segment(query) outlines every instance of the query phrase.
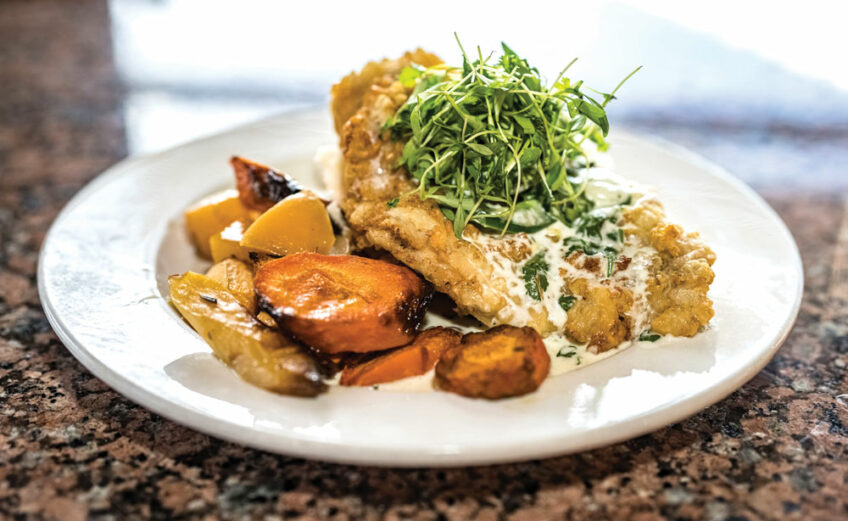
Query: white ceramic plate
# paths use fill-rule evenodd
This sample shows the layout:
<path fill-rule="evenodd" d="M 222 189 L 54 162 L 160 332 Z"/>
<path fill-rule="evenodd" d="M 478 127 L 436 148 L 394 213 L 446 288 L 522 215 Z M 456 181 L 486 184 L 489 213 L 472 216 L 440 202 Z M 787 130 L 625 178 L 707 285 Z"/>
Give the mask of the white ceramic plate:
<path fill-rule="evenodd" d="M 204 195 L 233 184 L 228 158 L 235 153 L 279 167 L 308 184 L 317 184 L 311 160 L 317 146 L 335 141 L 327 115 L 323 111 L 283 115 L 147 157 L 128 160 L 114 166 L 80 192 L 56 219 L 43 248 L 39 268 L 39 291 L 48 318 L 67 348 L 93 373 L 128 398 L 168 418 L 214 436 L 274 452 L 332 461 L 390 466 L 450 466 L 506 462 L 574 452 L 631 438 L 685 418 L 731 393 L 761 369 L 785 339 L 798 312 L 804 282 L 797 246 L 783 223 L 759 196 L 729 174 L 678 148 L 615 133 L 611 153 L 619 173 L 656 188 L 672 220 L 700 233 L 717 254 L 715 282 L 710 291 L 717 311 L 709 330 L 691 339 L 664 339 L 656 344 L 642 343 L 586 368 L 548 379 L 536 393 L 520 398 L 493 402 L 473 400 L 446 393 L 409 393 L 335 387 L 315 400 L 278 396 L 246 384 L 211 355 L 211 351 L 167 303 L 166 275 L 204 267 L 188 244 L 179 219 L 184 208 Z"/>

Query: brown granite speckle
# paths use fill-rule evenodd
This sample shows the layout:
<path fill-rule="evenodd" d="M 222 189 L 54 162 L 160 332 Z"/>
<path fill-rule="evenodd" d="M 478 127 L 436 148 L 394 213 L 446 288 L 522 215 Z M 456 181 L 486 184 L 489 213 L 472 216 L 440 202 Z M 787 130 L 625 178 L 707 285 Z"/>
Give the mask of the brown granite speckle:
<path fill-rule="evenodd" d="M 210 438 L 158 417 L 119 396 L 77 364 L 51 331 L 34 292 L 37 254 L 47 228 L 63 204 L 89 179 L 125 154 L 120 108 L 123 91 L 111 62 L 106 2 L 95 0 L 72 2 L 11 0 L 0 7 L 0 213 L 0 519 L 320 519 L 459 520 L 625 519 L 830 520 L 848 517 L 848 293 L 844 267 L 848 265 L 848 220 L 844 194 L 829 193 L 812 181 L 807 189 L 758 186 L 790 227 L 802 250 L 807 283 L 799 321 L 782 349 L 761 373 L 725 400 L 680 423 L 627 442 L 581 454 L 524 463 L 481 468 L 398 470 L 333 465 L 268 454 Z M 643 124 L 649 130 L 669 135 L 698 150 L 720 141 L 723 130 L 664 128 L 662 121 Z M 799 173 L 817 180 L 845 174 L 830 170 Z M 833 131 L 823 138 L 845 143 L 847 134 Z M 779 139 L 794 144 L 791 130 L 781 129 Z"/>

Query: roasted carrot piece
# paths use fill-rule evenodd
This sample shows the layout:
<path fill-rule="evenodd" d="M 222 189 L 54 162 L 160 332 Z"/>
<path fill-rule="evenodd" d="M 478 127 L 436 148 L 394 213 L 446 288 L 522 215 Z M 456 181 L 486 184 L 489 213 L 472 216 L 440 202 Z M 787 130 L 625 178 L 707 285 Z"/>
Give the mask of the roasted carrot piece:
<path fill-rule="evenodd" d="M 299 192 L 303 189 L 297 182 L 285 174 L 267 166 L 234 155 L 230 161 L 235 173 L 236 184 L 241 201 L 248 208 L 262 212 L 270 208 L 289 195 Z"/>
<path fill-rule="evenodd" d="M 412 344 L 388 352 L 361 364 L 348 366 L 343 369 L 339 383 L 344 386 L 369 386 L 398 380 L 426 373 L 434 367 L 443 353 L 459 344 L 462 336 L 457 330 L 441 327 L 435 327 L 423 331 L 417 335 Z"/>
<path fill-rule="evenodd" d="M 259 308 L 274 317 L 280 328 L 315 349 L 325 353 L 378 351 L 407 344 L 413 340 L 432 296 L 432 286 L 406 267 L 362 257 L 346 255 L 332 256 L 306 252 L 289 255 L 263 264 L 256 273 L 255 282 Z"/>
<path fill-rule="evenodd" d="M 463 337 L 461 345 L 444 353 L 436 366 L 434 382 L 437 388 L 472 398 L 496 399 L 522 395 L 535 391 L 546 377 L 550 368 L 550 359 L 540 335 L 530 327 L 504 326 L 495 327 L 484 332 L 468 334 Z"/>

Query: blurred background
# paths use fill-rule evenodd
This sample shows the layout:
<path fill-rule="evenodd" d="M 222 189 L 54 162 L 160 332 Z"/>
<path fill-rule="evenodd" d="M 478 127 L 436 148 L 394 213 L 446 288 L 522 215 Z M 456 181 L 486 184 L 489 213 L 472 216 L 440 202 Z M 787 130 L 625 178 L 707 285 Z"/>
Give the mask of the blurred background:
<path fill-rule="evenodd" d="M 0 22 L 13 37 L 2 46 L 3 75 L 32 74 L 113 104 L 115 124 L 126 155 L 150 153 L 242 123 L 306 105 L 326 105 L 330 84 L 368 60 L 394 56 L 419 45 L 457 64 L 460 55 L 452 33 L 456 30 L 467 49 L 479 45 L 484 53 L 497 49 L 502 39 L 552 78 L 574 57 L 580 58 L 570 73 L 596 88 L 609 91 L 638 64 L 645 68 L 629 81 L 609 110 L 613 128 L 625 126 L 664 137 L 713 158 L 756 187 L 810 185 L 810 177 L 820 180 L 823 190 L 848 186 L 848 178 L 832 171 L 848 159 L 848 72 L 843 54 L 848 47 L 848 35 L 842 26 L 848 17 L 848 4 L 815 0 L 803 3 L 717 1 L 707 2 L 643 1 L 556 3 L 491 2 L 477 3 L 435 1 L 403 7 L 397 2 L 279 2 L 268 0 L 86 0 L 68 5 L 61 2 L 3 2 L 0 6 Z M 62 110 L 45 115 L 46 99 L 11 80 L 1 102 L 6 117 L 32 121 L 33 114 L 62 119 Z"/>
<path fill-rule="evenodd" d="M 327 103 L 329 85 L 367 60 L 394 56 L 418 46 L 434 51 L 449 62 L 459 63 L 459 50 L 452 33 L 456 31 L 468 50 L 479 44 L 484 54 L 497 50 L 503 39 L 551 79 L 574 57 L 580 58 L 570 73 L 598 90 L 610 91 L 633 67 L 645 66 L 626 86 L 610 109 L 612 122 L 655 133 L 715 158 L 756 185 L 793 183 L 795 175 L 819 175 L 828 165 L 807 162 L 814 157 L 844 165 L 848 156 L 848 70 L 843 55 L 848 46 L 844 25 L 848 12 L 845 3 L 813 1 L 802 4 L 783 2 L 691 2 L 658 1 L 555 3 L 491 2 L 430 2 L 401 9 L 399 2 L 307 2 L 175 0 L 112 0 L 107 14 L 116 73 L 127 89 L 122 108 L 129 154 L 147 153 L 237 124 L 302 105 Z M 842 176 L 832 180 L 848 186 L 848 177 Z"/>

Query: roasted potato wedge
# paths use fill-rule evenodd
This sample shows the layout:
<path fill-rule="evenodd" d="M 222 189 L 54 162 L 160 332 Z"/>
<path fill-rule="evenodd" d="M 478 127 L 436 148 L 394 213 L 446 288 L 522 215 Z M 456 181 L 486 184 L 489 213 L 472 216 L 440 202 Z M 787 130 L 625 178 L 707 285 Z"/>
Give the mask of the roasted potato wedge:
<path fill-rule="evenodd" d="M 347 366 L 343 369 L 340 379 L 340 385 L 347 386 L 366 386 L 384 383 L 424 374 L 434 367 L 444 352 L 459 345 L 462 335 L 457 330 L 441 327 L 435 327 L 423 331 L 417 335 L 414 341 L 409 345 L 392 350 L 360 364 Z"/>
<path fill-rule="evenodd" d="M 473 398 L 498 399 L 522 395 L 535 391 L 546 377 L 550 368 L 550 359 L 540 335 L 533 328 L 502 325 L 480 333 L 472 333 L 464 336 L 459 346 L 444 353 L 436 365 L 434 383 L 436 388 Z"/>
<path fill-rule="evenodd" d="M 243 205 L 236 190 L 227 190 L 205 198 L 188 208 L 185 212 L 186 225 L 193 244 L 200 255 L 206 258 L 211 258 L 211 251 L 209 243 L 211 237 L 220 232 L 235 221 L 245 221 L 250 222 L 255 214 Z"/>
<path fill-rule="evenodd" d="M 241 200 L 246 207 L 262 212 L 268 210 L 278 202 L 292 194 L 299 192 L 303 189 L 297 182 L 283 173 L 261 164 L 243 158 L 235 155 L 230 161 L 234 169 L 238 193 Z"/>
<path fill-rule="evenodd" d="M 330 256 L 313 253 L 298 253 L 265 263 L 256 273 L 255 282 L 259 308 L 273 316 L 282 330 L 316 349 L 325 353 L 378 351 L 407 344 L 413 340 L 432 295 L 432 287 L 408 268 L 358 256 Z"/>
<path fill-rule="evenodd" d="M 249 251 L 240 245 L 243 234 L 249 223 L 242 221 L 235 221 L 219 232 L 211 236 L 209 240 L 209 244 L 212 260 L 216 263 L 228 258 L 235 258 L 245 262 L 250 261 Z"/>
<path fill-rule="evenodd" d="M 255 293 L 253 279 L 253 272 L 250 266 L 236 259 L 229 258 L 219 262 L 214 265 L 207 271 L 206 276 L 218 282 L 234 296 L 242 306 L 248 310 L 253 316 L 256 312 Z"/>
<path fill-rule="evenodd" d="M 284 199 L 258 217 L 244 233 L 240 242 L 241 247 L 254 251 L 276 255 L 284 255 L 306 251 L 328 254 L 335 241 L 332 225 L 322 200 L 310 191 L 301 191 Z"/>
<path fill-rule="evenodd" d="M 287 339 L 277 331 L 269 329 L 257 322 L 232 294 L 223 285 L 209 277 L 191 272 L 169 277 L 170 300 L 183 317 L 211 347 L 215 355 L 251 384 L 282 394 L 301 396 L 315 396 L 326 389 L 318 364 L 302 347 Z"/>

